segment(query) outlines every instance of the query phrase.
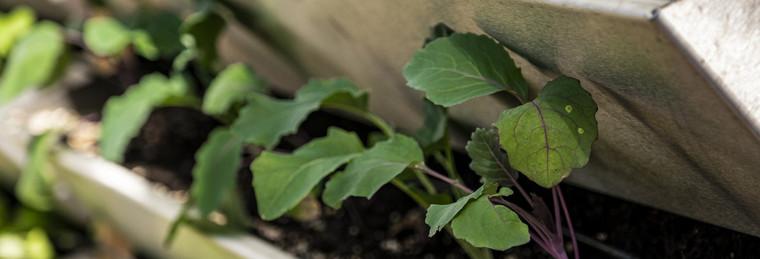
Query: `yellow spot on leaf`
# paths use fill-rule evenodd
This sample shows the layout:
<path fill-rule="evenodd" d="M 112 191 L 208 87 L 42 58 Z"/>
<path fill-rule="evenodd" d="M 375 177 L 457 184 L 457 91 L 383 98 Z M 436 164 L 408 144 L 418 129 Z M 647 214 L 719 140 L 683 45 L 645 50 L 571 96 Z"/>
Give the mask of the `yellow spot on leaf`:
<path fill-rule="evenodd" d="M 567 113 L 571 113 L 573 109 L 574 108 L 570 105 L 566 105 L 564 108 Z"/>
<path fill-rule="evenodd" d="M 584 132 L 585 132 L 583 128 L 578 128 L 577 131 L 579 134 L 584 134 Z"/>

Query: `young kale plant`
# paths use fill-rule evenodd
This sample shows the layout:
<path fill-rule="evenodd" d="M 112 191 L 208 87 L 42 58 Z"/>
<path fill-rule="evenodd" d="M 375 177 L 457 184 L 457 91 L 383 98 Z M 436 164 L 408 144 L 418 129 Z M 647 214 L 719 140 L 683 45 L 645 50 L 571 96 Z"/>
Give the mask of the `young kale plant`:
<path fill-rule="evenodd" d="M 478 128 L 471 136 L 466 149 L 472 160 L 470 168 L 482 177 L 483 186 L 501 185 L 496 194 L 483 193 L 482 188 L 474 191 L 421 165 L 416 166 L 470 194 L 450 204 L 429 206 L 426 222 L 431 226 L 431 234 L 449 223 L 455 237 L 466 240 L 475 246 L 501 250 L 527 242 L 527 235 L 554 258 L 567 258 L 563 237 L 563 220 L 568 228 L 575 258 L 580 257 L 566 203 L 558 184 L 575 168 L 583 167 L 589 160 L 591 145 L 597 137 L 597 124 L 595 118 L 597 107 L 590 94 L 581 87 L 578 80 L 561 76 L 547 83 L 534 99 L 530 101 L 530 90 L 516 65 L 502 46 L 486 36 L 469 34 L 453 34 L 452 36 L 435 40 L 416 53 L 404 70 L 409 86 L 424 92 L 428 100 L 445 107 L 450 107 L 474 98 L 503 91 L 512 95 L 522 104 L 504 111 L 494 124 L 495 128 Z M 517 171 L 542 187 L 551 189 L 553 211 L 536 195 L 527 193 L 517 180 Z M 512 193 L 511 187 L 529 204 L 529 210 L 520 207 L 505 198 Z"/>

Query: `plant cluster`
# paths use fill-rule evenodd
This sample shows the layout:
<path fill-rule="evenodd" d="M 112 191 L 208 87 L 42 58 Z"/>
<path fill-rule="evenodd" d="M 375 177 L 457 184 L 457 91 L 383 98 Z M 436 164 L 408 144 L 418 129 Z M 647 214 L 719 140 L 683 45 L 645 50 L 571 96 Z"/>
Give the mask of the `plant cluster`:
<path fill-rule="evenodd" d="M 97 56 L 117 59 L 129 50 L 148 59 L 174 57 L 174 69 L 168 76 L 158 73 L 144 76 L 121 96 L 112 97 L 104 106 L 100 144 L 101 156 L 119 163 L 131 139 L 136 136 L 154 108 L 164 106 L 179 106 L 197 109 L 225 123 L 212 132 L 197 153 L 189 199 L 177 224 L 202 220 L 214 211 L 222 209 L 234 192 L 236 175 L 241 166 L 244 150 L 257 150 L 258 154 L 250 165 L 258 212 L 263 220 L 273 220 L 287 214 L 309 195 L 319 195 L 326 206 L 340 208 L 343 201 L 351 197 L 372 197 L 383 185 L 392 184 L 427 210 L 425 221 L 430 227 L 430 236 L 443 230 L 454 236 L 471 257 L 490 258 L 490 249 L 504 250 L 533 241 L 555 258 L 568 258 L 564 243 L 565 226 L 572 242 L 574 255 L 579 256 L 566 203 L 558 185 L 573 169 L 582 167 L 588 162 L 592 143 L 597 138 L 596 103 L 575 78 L 561 76 L 547 83 L 539 93 L 533 94 L 518 68 L 502 45 L 487 36 L 439 30 L 414 55 L 402 71 L 409 87 L 425 93 L 425 124 L 415 134 L 403 134 L 368 109 L 369 94 L 346 79 L 313 79 L 297 91 L 292 99 L 277 99 L 268 94 L 267 83 L 244 64 L 233 64 L 222 68 L 216 58 L 216 40 L 227 19 L 208 6 L 181 22 L 160 24 L 175 24 L 176 40 L 151 33 L 150 27 L 126 26 L 111 17 L 91 17 L 83 26 L 83 45 Z M 63 37 L 56 24 L 45 22 L 33 26 L 13 49 L 0 84 L 0 100 L 5 100 L 27 87 L 47 80 L 55 69 L 38 69 L 42 66 L 54 67 L 64 47 Z M 505 92 L 521 104 L 505 110 L 492 126 L 474 130 L 465 148 L 471 159 L 470 169 L 481 178 L 480 186 L 473 188 L 466 186 L 456 168 L 448 131 L 447 108 L 475 98 Z M 327 134 L 289 152 L 276 149 L 282 138 L 297 131 L 309 114 L 322 109 L 346 114 L 373 124 L 382 135 L 365 142 L 352 132 L 332 126 Z M 536 194 L 528 193 L 518 180 L 521 175 L 548 190 L 552 198 L 551 207 Z M 197 81 L 208 86 L 200 98 L 190 86 Z M 438 172 L 429 167 L 430 163 L 439 163 L 445 172 Z M 0 54 L 8 53 L 4 42 L 0 42 Z M 35 44 L 51 45 L 41 53 Z M 189 80 L 200 73 L 208 80 Z M 46 74 L 30 76 L 32 70 Z"/>

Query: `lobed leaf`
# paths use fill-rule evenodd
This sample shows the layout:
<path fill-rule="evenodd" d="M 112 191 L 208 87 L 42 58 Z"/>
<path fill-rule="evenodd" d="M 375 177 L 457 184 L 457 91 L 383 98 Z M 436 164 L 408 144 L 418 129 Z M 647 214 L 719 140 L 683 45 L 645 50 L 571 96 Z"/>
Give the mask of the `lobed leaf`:
<path fill-rule="evenodd" d="M 427 44 L 423 49 L 418 51 L 404 68 L 403 73 L 410 87 L 425 92 L 426 98 L 434 103 L 445 107 L 449 107 L 471 99 L 501 91 L 508 91 L 523 99 L 527 99 L 529 89 L 525 80 L 509 55 L 502 46 L 487 36 L 481 35 L 456 33 L 448 37 L 439 38 Z"/>
<path fill-rule="evenodd" d="M 265 82 L 260 78 L 247 66 L 241 63 L 237 63 L 229 66 L 218 75 L 211 83 L 204 97 L 202 109 L 204 113 L 212 115 L 219 115 L 224 113 L 235 104 L 240 103 L 247 99 L 253 93 L 266 93 Z"/>
<path fill-rule="evenodd" d="M 467 204 L 464 208 L 452 221 L 451 226 L 454 237 L 464 240 L 476 247 L 483 247 L 498 250 L 505 250 L 509 248 L 527 243 L 530 239 L 528 228 L 513 211 L 502 205 L 493 205 L 489 200 L 488 196 L 482 196 Z"/>
<path fill-rule="evenodd" d="M 414 163 L 422 162 L 424 158 L 421 150 L 416 141 L 409 137 L 399 134 L 395 134 L 389 139 L 379 143 L 352 160 L 348 165 L 345 170 L 336 174 L 327 182 L 323 195 L 323 201 L 328 205 L 334 208 L 340 208 L 341 202 L 350 196 L 365 197 L 369 198 L 383 186 L 389 182 L 402 172 L 409 166 Z"/>
<path fill-rule="evenodd" d="M 120 162 L 123 158 L 123 153 L 132 138 L 138 134 L 141 127 L 146 121 L 154 107 L 159 105 L 172 99 L 187 95 L 188 88 L 185 81 L 179 77 L 175 77 L 168 79 L 159 73 L 155 73 L 143 77 L 138 84 L 129 88 L 123 95 L 110 98 L 106 103 L 103 111 L 102 130 L 100 141 L 100 151 L 102 156 L 109 160 Z"/>
<path fill-rule="evenodd" d="M 362 143 L 356 135 L 337 128 L 330 128 L 326 137 L 316 139 L 301 147 L 291 154 L 284 154 L 268 151 L 263 152 L 250 166 L 253 173 L 253 185 L 259 213 L 262 218 L 266 220 L 275 219 L 294 207 L 325 177 L 342 165 L 360 154 L 363 150 Z"/>
<path fill-rule="evenodd" d="M 470 139 L 467 143 L 465 148 L 471 159 L 469 166 L 475 173 L 481 176 L 488 181 L 499 182 L 504 183 L 509 181 L 508 173 L 510 173 L 507 161 L 507 154 L 500 148 L 498 131 L 494 128 L 477 128 L 471 135 Z M 517 175 L 512 176 L 517 178 Z"/>
<path fill-rule="evenodd" d="M 366 93 L 360 90 L 349 81 L 342 79 L 334 80 L 312 80 L 303 88 L 299 90 L 294 100 L 278 100 L 264 95 L 254 94 L 246 106 L 241 109 L 239 116 L 231 127 L 233 131 L 243 137 L 246 142 L 263 146 L 268 149 L 274 147 L 279 141 L 282 136 L 295 132 L 300 124 L 304 121 L 309 114 L 323 105 L 335 105 L 346 106 L 358 109 L 366 109 Z"/>
<path fill-rule="evenodd" d="M 433 236 L 437 232 L 441 230 L 454 219 L 459 212 L 472 200 L 479 198 L 483 193 L 485 185 L 479 188 L 474 192 L 460 198 L 455 202 L 448 204 L 433 204 L 428 207 L 426 215 L 425 222 L 430 228 L 429 232 L 429 236 Z"/>
<path fill-rule="evenodd" d="M 20 39 L 32 28 L 36 18 L 34 11 L 27 7 L 17 7 L 7 14 L 1 17 L 0 18 L 0 36 L 0 57 L 4 57 L 8 54 L 15 43 Z"/>
<path fill-rule="evenodd" d="M 88 48 L 95 54 L 99 56 L 117 56 L 129 45 L 132 40 L 131 32 L 117 20 L 107 16 L 101 16 L 88 19 L 84 24 L 83 35 L 83 39 Z"/>
<path fill-rule="evenodd" d="M 236 174 L 240 166 L 243 146 L 242 140 L 228 129 L 224 128 L 218 128 L 211 133 L 208 139 L 201 147 L 196 154 L 196 164 L 193 169 L 193 183 L 191 189 L 191 195 L 202 216 L 205 216 L 221 205 L 226 195 L 230 193 L 235 186 Z"/>
<path fill-rule="evenodd" d="M 535 100 L 512 109 L 503 112 L 496 124 L 499 130 L 500 144 L 509 154 L 510 165 L 524 174 L 531 180 L 544 187 L 548 188 L 557 184 L 568 175 L 572 169 L 582 167 L 588 162 L 592 143 L 597 137 L 597 124 L 595 117 L 597 107 L 590 94 L 583 89 L 577 80 L 562 76 L 548 83 Z"/>
<path fill-rule="evenodd" d="M 63 35 L 59 26 L 51 22 L 40 22 L 31 29 L 12 49 L 7 63 L 0 79 L 0 103 L 6 102 L 19 94 L 27 88 L 44 86 L 55 74 L 58 63 L 65 50 Z"/>

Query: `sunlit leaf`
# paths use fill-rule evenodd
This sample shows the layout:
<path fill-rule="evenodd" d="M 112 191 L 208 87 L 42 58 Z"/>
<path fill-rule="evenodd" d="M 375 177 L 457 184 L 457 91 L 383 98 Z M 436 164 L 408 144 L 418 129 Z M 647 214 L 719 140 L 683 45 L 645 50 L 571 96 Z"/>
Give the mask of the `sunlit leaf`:
<path fill-rule="evenodd" d="M 27 151 L 28 159 L 23 169 L 19 179 L 15 187 L 16 195 L 21 202 L 28 207 L 43 211 L 50 211 L 53 207 L 53 195 L 51 190 L 52 174 L 50 162 L 51 156 L 50 152 L 58 137 L 56 133 L 49 132 L 38 136 L 33 137 L 29 144 Z"/>
<path fill-rule="evenodd" d="M 506 207 L 501 205 L 493 205 L 487 196 L 482 196 L 468 203 L 461 212 L 458 213 L 451 223 L 452 230 L 453 234 L 456 238 L 464 240 L 476 247 L 483 247 L 498 250 L 505 250 L 509 248 L 527 243 L 530 239 L 527 225 L 523 223 L 515 213 Z"/>
<path fill-rule="evenodd" d="M 127 92 L 120 96 L 111 97 L 106 103 L 103 111 L 102 130 L 100 141 L 100 152 L 103 157 L 110 160 L 120 162 L 123 158 L 123 153 L 132 138 L 138 134 L 141 127 L 146 121 L 154 107 L 175 98 L 187 95 L 188 88 L 183 79 L 176 77 L 169 79 L 158 73 L 153 73 L 142 78 L 138 85 L 130 87 Z"/>
<path fill-rule="evenodd" d="M 64 51 L 64 42 L 62 33 L 58 25 L 51 22 L 41 22 L 34 26 L 32 30 L 25 35 L 12 49 L 7 63 L 0 79 L 0 103 L 6 102 L 19 94 L 24 90 L 33 87 L 40 87 L 45 85 L 55 74 L 58 62 Z"/>
<path fill-rule="evenodd" d="M 444 228 L 465 206 L 470 201 L 479 198 L 482 194 L 485 186 L 482 186 L 472 193 L 462 197 L 450 204 L 433 204 L 428 207 L 426 215 L 425 222 L 430 228 L 429 232 L 429 236 L 433 236 L 437 232 Z"/>
<path fill-rule="evenodd" d="M 528 86 L 515 64 L 503 47 L 487 36 L 481 35 L 456 33 L 448 37 L 439 38 L 429 43 L 415 54 L 405 67 L 403 73 L 410 87 L 425 92 L 426 98 L 439 105 L 449 107 L 476 97 L 487 95 L 501 91 L 510 91 L 525 100 L 528 96 Z"/>
<path fill-rule="evenodd" d="M 470 168 L 477 174 L 483 177 L 488 181 L 500 182 L 506 184 L 509 179 L 507 174 L 510 165 L 507 162 L 507 154 L 501 148 L 499 142 L 499 136 L 496 128 L 477 128 L 472 134 L 465 148 L 471 159 Z M 512 177 L 518 177 L 514 173 Z"/>
<path fill-rule="evenodd" d="M 237 63 L 229 66 L 218 75 L 211 83 L 204 97 L 202 110 L 207 114 L 218 115 L 227 112 L 230 107 L 236 103 L 240 103 L 247 99 L 253 93 L 266 93 L 265 81 L 259 77 L 247 66 L 241 63 Z"/>
<path fill-rule="evenodd" d="M 301 147 L 291 154 L 284 154 L 268 151 L 263 152 L 250 166 L 253 173 L 253 184 L 259 213 L 263 219 L 268 220 L 275 219 L 294 207 L 325 177 L 342 165 L 360 154 L 363 150 L 362 143 L 356 135 L 337 128 L 330 128 L 326 137 L 316 139 Z"/>
<path fill-rule="evenodd" d="M 237 172 L 240 166 L 243 144 L 241 139 L 225 128 L 220 128 L 213 131 L 206 142 L 201 147 L 196 154 L 196 164 L 193 169 L 193 184 L 191 188 L 191 196 L 203 216 L 207 215 L 221 204 L 225 196 L 229 194 L 234 187 Z"/>
<path fill-rule="evenodd" d="M 84 25 L 83 35 L 83 39 L 88 48 L 95 54 L 101 56 L 115 56 L 120 54 L 130 43 L 132 39 L 130 31 L 117 20 L 113 18 L 105 16 L 99 16 L 87 20 Z"/>
<path fill-rule="evenodd" d="M 10 12 L 0 18 L 0 36 L 0 57 L 5 57 L 9 52 L 15 43 L 27 33 L 32 27 L 36 18 L 33 10 L 27 7 L 16 7 Z"/>
<path fill-rule="evenodd" d="M 44 230 L 40 228 L 34 228 L 27 233 L 26 238 L 24 242 L 24 247 L 25 253 L 24 258 L 31 259 L 50 259 L 55 258 L 55 250 L 53 244 Z"/>
<path fill-rule="evenodd" d="M 388 140 L 379 143 L 350 162 L 344 171 L 338 173 L 327 182 L 323 196 L 323 201 L 328 205 L 335 208 L 340 207 L 342 201 L 350 196 L 365 197 L 370 197 L 381 187 L 389 182 L 398 175 L 411 164 L 423 161 L 423 156 L 422 151 L 416 142 L 411 138 L 397 133 Z"/>
<path fill-rule="evenodd" d="M 592 143 L 597 137 L 597 123 L 595 117 L 597 107 L 590 94 L 583 89 L 577 80 L 562 76 L 548 83 L 541 92 L 537 99 L 512 109 L 503 112 L 496 124 L 499 130 L 500 143 L 509 155 L 510 166 L 524 174 L 533 181 L 544 187 L 554 186 L 567 176 L 573 168 L 581 168 L 588 162 Z"/>
<path fill-rule="evenodd" d="M 243 137 L 246 142 L 270 148 L 274 147 L 279 141 L 282 136 L 293 133 L 297 130 L 298 126 L 303 122 L 310 113 L 316 110 L 325 103 L 332 105 L 337 105 L 353 107 L 357 109 L 366 109 L 366 93 L 360 90 L 349 81 L 342 79 L 334 80 L 312 80 L 297 93 L 295 100 L 281 100 L 262 95 L 253 95 L 246 106 L 241 109 L 239 116 L 232 126 L 232 131 Z"/>

